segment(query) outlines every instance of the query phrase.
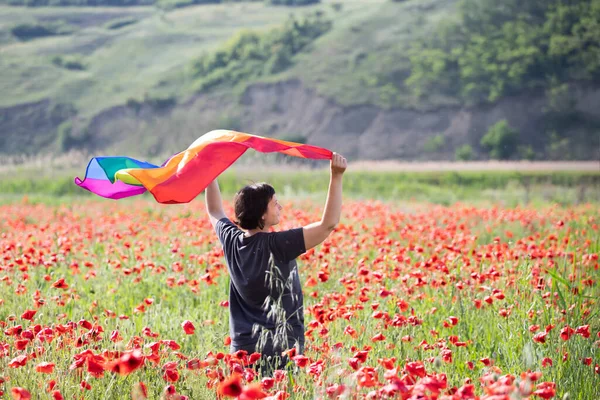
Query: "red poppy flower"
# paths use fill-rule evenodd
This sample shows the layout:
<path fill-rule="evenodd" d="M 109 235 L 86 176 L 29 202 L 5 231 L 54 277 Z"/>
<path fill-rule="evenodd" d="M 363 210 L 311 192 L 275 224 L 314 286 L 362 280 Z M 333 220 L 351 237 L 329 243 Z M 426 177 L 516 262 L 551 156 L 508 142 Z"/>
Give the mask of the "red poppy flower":
<path fill-rule="evenodd" d="M 58 280 L 51 285 L 51 287 L 59 289 L 66 289 L 70 286 L 65 282 L 64 278 L 59 278 Z"/>
<path fill-rule="evenodd" d="M 49 381 L 48 381 L 46 389 L 47 392 L 51 392 L 54 388 L 56 386 L 56 382 L 55 380 L 51 380 Z"/>
<path fill-rule="evenodd" d="M 23 339 L 19 340 L 15 340 L 14 345 L 17 350 L 24 350 L 30 342 L 30 340 L 26 339 Z"/>
<path fill-rule="evenodd" d="M 326 392 L 328 396 L 330 399 L 334 399 L 338 398 L 342 395 L 343 395 L 346 389 L 347 388 L 343 385 L 338 384 L 334 384 L 327 387 Z"/>
<path fill-rule="evenodd" d="M 539 332 L 541 333 L 537 333 L 533 338 L 533 341 L 536 342 L 541 343 L 545 343 L 547 334 L 549 334 L 546 332 Z"/>
<path fill-rule="evenodd" d="M 276 382 L 281 382 L 286 379 L 287 375 L 287 373 L 283 370 L 275 370 L 273 373 L 273 378 L 274 378 Z"/>
<path fill-rule="evenodd" d="M 189 335 L 194 334 L 195 328 L 195 327 L 191 321 L 187 320 L 185 320 L 181 325 L 185 333 Z"/>
<path fill-rule="evenodd" d="M 542 367 L 551 366 L 553 365 L 553 362 L 551 358 L 545 357 L 544 359 L 543 357 L 542 364 L 541 362 Z"/>
<path fill-rule="evenodd" d="M 487 358 L 483 358 L 479 360 L 482 363 L 486 366 L 490 366 L 491 365 L 491 361 L 490 359 L 486 357 Z"/>
<path fill-rule="evenodd" d="M 374 342 L 383 341 L 387 338 L 383 335 L 384 334 L 379 333 L 377 334 L 370 339 Z"/>
<path fill-rule="evenodd" d="M 357 332 L 352 326 L 348 325 L 344 330 L 344 334 L 346 334 L 354 338 L 356 338 L 358 337 L 358 333 Z"/>
<path fill-rule="evenodd" d="M 144 362 L 144 357 L 140 350 L 134 350 L 125 353 L 118 359 L 114 361 L 107 364 L 106 369 L 121 375 L 127 375 L 131 373 L 142 366 Z"/>
<path fill-rule="evenodd" d="M 566 341 L 572 336 L 575 331 L 571 328 L 569 326 L 565 326 L 565 327 L 561 329 L 560 334 L 561 339 L 565 341 Z"/>
<path fill-rule="evenodd" d="M 31 321 L 37 312 L 38 311 L 32 310 L 26 310 L 21 316 L 22 319 L 29 320 Z"/>
<path fill-rule="evenodd" d="M 405 365 L 405 371 L 411 375 L 419 377 L 425 377 L 426 373 L 425 367 L 424 367 L 423 363 L 419 362 L 410 362 Z"/>
<path fill-rule="evenodd" d="M 247 400 L 262 399 L 268 396 L 262 391 L 261 383 L 257 382 L 254 382 L 244 387 L 243 387 L 241 395 L 238 398 L 238 400 Z"/>
<path fill-rule="evenodd" d="M 12 359 L 9 363 L 8 366 L 12 368 L 18 368 L 23 366 L 26 365 L 27 360 L 27 356 L 26 355 L 22 355 Z"/>
<path fill-rule="evenodd" d="M 263 377 L 261 381 L 261 387 L 265 390 L 269 390 L 274 386 L 275 382 L 275 380 L 271 377 Z"/>
<path fill-rule="evenodd" d="M 308 364 L 309 360 L 306 356 L 302 355 L 297 355 L 293 357 L 293 361 L 295 362 L 298 367 L 303 368 Z"/>
<path fill-rule="evenodd" d="M 180 377 L 179 372 L 175 369 L 169 369 L 165 370 L 163 375 L 163 379 L 168 382 L 176 382 L 178 381 Z"/>
<path fill-rule="evenodd" d="M 132 391 L 132 400 L 144 400 L 148 398 L 148 391 L 146 385 L 142 382 L 138 382 L 133 386 Z"/>
<path fill-rule="evenodd" d="M 11 393 L 13 400 L 27 400 L 31 399 L 31 394 L 25 389 L 21 387 L 14 387 L 11 389 Z"/>
<path fill-rule="evenodd" d="M 55 365 L 54 363 L 48 362 L 43 362 L 38 364 L 35 368 L 36 372 L 49 374 L 53 372 Z"/>
<path fill-rule="evenodd" d="M 59 390 L 56 390 L 52 392 L 52 396 L 53 400 L 64 400 L 64 398 Z"/>
<path fill-rule="evenodd" d="M 233 374 L 227 378 L 219 384 L 218 391 L 220 395 L 231 397 L 236 397 L 242 394 L 242 385 L 241 376 L 237 374 Z"/>
<path fill-rule="evenodd" d="M 581 335 L 581 336 L 585 338 L 589 338 L 591 335 L 590 330 L 590 326 L 588 325 L 583 325 L 585 326 L 580 326 L 575 329 L 575 334 Z"/>
<path fill-rule="evenodd" d="M 555 396 L 555 387 L 554 383 L 548 382 L 542 382 L 544 383 L 540 383 L 537 387 L 537 390 L 534 391 L 533 394 L 540 397 L 544 399 L 549 399 Z"/>
<path fill-rule="evenodd" d="M 104 366 L 101 364 L 95 361 L 91 358 L 87 358 L 87 369 L 88 373 L 94 377 L 99 378 L 103 377 L 104 373 Z"/>

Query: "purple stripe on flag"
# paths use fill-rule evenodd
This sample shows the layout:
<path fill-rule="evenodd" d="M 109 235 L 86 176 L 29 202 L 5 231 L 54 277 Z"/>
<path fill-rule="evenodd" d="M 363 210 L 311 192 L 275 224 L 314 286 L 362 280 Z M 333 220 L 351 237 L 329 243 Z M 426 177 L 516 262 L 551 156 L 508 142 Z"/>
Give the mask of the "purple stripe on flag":
<path fill-rule="evenodd" d="M 83 181 L 79 178 L 75 178 L 75 184 L 99 196 L 111 199 L 118 199 L 132 196 L 144 193 L 146 190 L 144 186 L 130 185 L 121 181 L 117 181 L 113 184 L 109 180 L 88 178 Z"/>

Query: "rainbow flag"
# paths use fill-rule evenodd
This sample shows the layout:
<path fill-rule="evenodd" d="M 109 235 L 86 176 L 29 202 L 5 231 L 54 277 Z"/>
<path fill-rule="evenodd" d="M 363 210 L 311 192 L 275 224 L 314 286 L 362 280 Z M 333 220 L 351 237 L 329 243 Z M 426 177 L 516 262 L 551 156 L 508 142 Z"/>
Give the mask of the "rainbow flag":
<path fill-rule="evenodd" d="M 84 179 L 75 178 L 75 184 L 95 194 L 106 198 L 119 199 L 141 194 L 148 191 L 153 195 L 157 202 L 167 204 L 186 203 L 191 201 L 200 193 L 221 173 L 237 160 L 249 148 L 265 153 L 277 152 L 296 157 L 311 159 L 332 159 L 332 151 L 319 147 L 274 139 L 228 130 L 215 130 L 205 134 L 192 143 L 186 150 L 172 156 L 160 166 L 128 157 L 95 157 L 89 162 Z"/>

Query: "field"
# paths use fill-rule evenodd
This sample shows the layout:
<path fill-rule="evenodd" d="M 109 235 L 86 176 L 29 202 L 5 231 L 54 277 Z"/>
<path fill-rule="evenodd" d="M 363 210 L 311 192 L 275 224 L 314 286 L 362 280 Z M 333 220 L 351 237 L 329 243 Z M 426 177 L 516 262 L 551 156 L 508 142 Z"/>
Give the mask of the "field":
<path fill-rule="evenodd" d="M 162 206 L 145 197 L 115 202 L 85 196 L 13 193 L 4 195 L 0 207 L 0 306 L 1 392 L 15 398 L 117 399 L 202 399 L 241 393 L 239 398 L 306 399 L 324 398 L 478 399 L 600 399 L 599 251 L 600 245 L 597 181 L 579 198 L 580 173 L 536 184 L 563 195 L 561 203 L 532 191 L 529 201 L 517 190 L 511 175 L 470 173 L 451 186 L 435 185 L 433 174 L 418 183 L 413 173 L 414 196 L 380 196 L 367 185 L 374 176 L 349 175 L 341 223 L 325 243 L 298 258 L 303 283 L 307 348 L 304 355 L 294 357 L 289 371 L 270 377 L 254 376 L 250 355 L 228 354 L 228 278 L 222 250 L 208 222 L 201 197 L 188 205 Z M 281 189 L 284 207 L 280 230 L 302 225 L 321 218 L 326 183 L 321 176 L 308 193 Z M 500 178 L 507 184 L 490 194 L 481 188 Z M 235 174 L 221 177 L 225 188 L 240 183 Z M 463 202 L 447 195 L 460 187 L 468 194 Z M 447 190 L 437 202 L 425 199 L 437 190 Z M 391 178 L 380 172 L 381 191 Z M 289 179 L 307 182 L 309 175 L 299 175 Z M 232 216 L 231 202 L 226 203 L 227 214 Z M 352 182 L 363 182 L 352 191 Z"/>

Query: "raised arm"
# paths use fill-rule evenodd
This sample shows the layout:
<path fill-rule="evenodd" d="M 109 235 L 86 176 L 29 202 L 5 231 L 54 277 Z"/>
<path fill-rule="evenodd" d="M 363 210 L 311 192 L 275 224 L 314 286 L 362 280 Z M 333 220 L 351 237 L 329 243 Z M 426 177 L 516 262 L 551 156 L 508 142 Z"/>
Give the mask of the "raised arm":
<path fill-rule="evenodd" d="M 330 180 L 328 193 L 324 211 L 321 220 L 306 226 L 303 229 L 303 233 L 306 251 L 314 247 L 321 243 L 327 238 L 337 225 L 340 219 L 342 203 L 342 182 L 343 174 L 347 167 L 347 162 L 345 158 L 337 153 L 334 153 L 330 164 L 331 168 Z"/>
<path fill-rule="evenodd" d="M 211 223 L 214 227 L 217 221 L 222 218 L 226 217 L 222 204 L 222 199 L 217 179 L 215 179 L 208 185 L 205 191 L 205 197 L 206 209 L 210 219 Z"/>

